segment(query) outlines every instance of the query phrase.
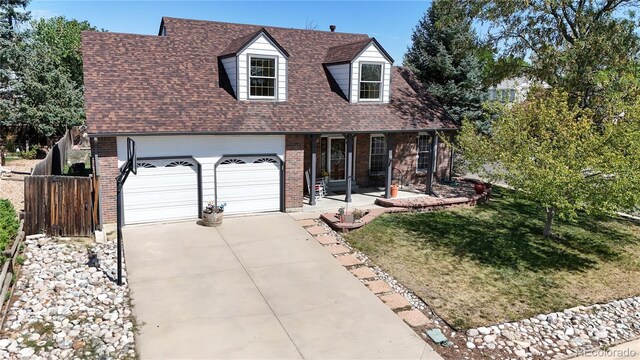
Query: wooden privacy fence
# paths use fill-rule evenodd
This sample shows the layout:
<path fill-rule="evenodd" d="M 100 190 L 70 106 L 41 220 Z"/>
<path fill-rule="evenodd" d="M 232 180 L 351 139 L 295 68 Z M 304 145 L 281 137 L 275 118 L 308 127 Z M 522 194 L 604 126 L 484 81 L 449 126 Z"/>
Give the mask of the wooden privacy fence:
<path fill-rule="evenodd" d="M 43 231 L 47 234 L 55 236 L 91 236 L 93 228 L 93 177 L 52 176 L 29 176 L 24 179 L 25 209 L 25 230 L 27 234 L 35 234 Z"/>

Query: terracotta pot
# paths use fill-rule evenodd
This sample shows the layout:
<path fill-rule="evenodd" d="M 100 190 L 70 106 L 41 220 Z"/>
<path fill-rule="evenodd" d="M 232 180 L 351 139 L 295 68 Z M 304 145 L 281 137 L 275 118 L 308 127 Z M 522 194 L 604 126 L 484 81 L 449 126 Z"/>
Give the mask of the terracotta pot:
<path fill-rule="evenodd" d="M 482 183 L 477 183 L 474 185 L 474 189 L 476 193 L 476 194 L 481 195 L 479 194 L 483 194 L 486 189 L 486 186 Z"/>
<path fill-rule="evenodd" d="M 203 213 L 202 217 L 202 221 L 204 226 L 212 227 L 216 227 L 221 225 L 223 220 L 223 212 L 218 212 L 220 213 Z"/>
<path fill-rule="evenodd" d="M 399 188 L 398 185 L 391 185 L 390 190 L 390 194 L 391 198 L 397 198 L 398 196 L 398 192 Z"/>

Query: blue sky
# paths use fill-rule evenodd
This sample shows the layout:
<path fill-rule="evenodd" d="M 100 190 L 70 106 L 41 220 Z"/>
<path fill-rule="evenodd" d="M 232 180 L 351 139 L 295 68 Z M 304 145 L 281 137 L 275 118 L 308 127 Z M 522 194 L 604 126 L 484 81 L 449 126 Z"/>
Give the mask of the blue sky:
<path fill-rule="evenodd" d="M 82 1 L 55 1 L 33 0 L 28 8 L 34 17 L 48 17 L 60 15 L 81 20 L 87 20 L 94 25 L 112 32 L 119 32 L 156 35 L 161 17 L 166 16 L 299 28 L 304 28 L 307 21 L 312 22 L 321 30 L 328 29 L 330 24 L 336 24 L 337 31 L 346 32 L 365 33 L 375 37 L 391 55 L 397 64 L 401 64 L 403 56 L 410 42 L 413 29 L 429 5 L 430 1 L 285 1 L 278 2 L 264 1 Z"/>

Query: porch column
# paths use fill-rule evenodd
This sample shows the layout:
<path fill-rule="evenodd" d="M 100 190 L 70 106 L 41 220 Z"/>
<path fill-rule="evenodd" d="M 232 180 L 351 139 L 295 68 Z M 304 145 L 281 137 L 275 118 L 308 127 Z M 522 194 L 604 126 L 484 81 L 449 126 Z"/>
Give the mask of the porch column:
<path fill-rule="evenodd" d="M 385 190 L 385 198 L 390 200 L 391 196 L 391 191 L 392 171 L 393 149 L 393 143 L 392 134 L 388 133 L 386 135 L 385 133 L 386 143 L 387 154 L 386 167 Z"/>
<path fill-rule="evenodd" d="M 347 152 L 346 161 L 346 187 L 345 202 L 350 203 L 351 201 L 351 195 L 353 172 L 353 162 L 354 134 L 346 134 L 346 148 Z"/>
<path fill-rule="evenodd" d="M 434 173 L 436 165 L 437 159 L 438 137 L 436 132 L 434 131 L 432 136 L 432 140 L 431 149 L 429 156 L 429 166 L 427 180 L 427 186 L 426 193 L 431 196 L 432 193 L 432 188 L 434 177 Z"/>
<path fill-rule="evenodd" d="M 317 135 L 313 134 L 310 136 L 311 144 L 311 164 L 309 185 L 310 187 L 310 205 L 315 207 L 316 203 L 316 172 L 317 150 Z"/>

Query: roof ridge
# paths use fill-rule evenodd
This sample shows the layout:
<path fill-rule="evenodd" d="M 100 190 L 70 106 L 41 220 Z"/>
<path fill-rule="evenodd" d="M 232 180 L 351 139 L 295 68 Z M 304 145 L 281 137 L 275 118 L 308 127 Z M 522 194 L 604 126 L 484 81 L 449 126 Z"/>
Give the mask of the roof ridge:
<path fill-rule="evenodd" d="M 199 22 L 212 23 L 233 25 L 248 26 L 254 26 L 264 28 L 280 29 L 285 30 L 307 32 L 316 32 L 329 34 L 331 33 L 349 35 L 363 35 L 369 37 L 369 35 L 364 33 L 339 32 L 335 32 L 324 30 L 304 29 L 283 27 L 279 26 L 275 26 L 262 24 L 252 24 L 244 23 L 228 22 L 213 20 L 195 19 L 183 18 L 167 16 L 163 16 L 162 19 L 169 19 L 181 21 L 188 21 Z"/>
<path fill-rule="evenodd" d="M 352 42 L 342 44 L 333 46 L 328 49 L 332 49 L 340 47 L 349 46 L 355 45 L 361 43 L 367 43 L 373 41 L 373 39 L 374 38 L 370 37 L 369 38 Z"/>

